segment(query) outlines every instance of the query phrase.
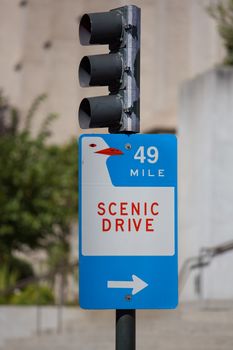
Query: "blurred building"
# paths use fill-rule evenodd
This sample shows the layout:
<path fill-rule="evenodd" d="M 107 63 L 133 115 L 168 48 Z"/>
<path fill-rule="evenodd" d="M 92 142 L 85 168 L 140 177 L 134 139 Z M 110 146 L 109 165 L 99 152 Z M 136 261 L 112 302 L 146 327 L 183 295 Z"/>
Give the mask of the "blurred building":
<path fill-rule="evenodd" d="M 232 271 L 233 261 L 233 232 L 232 228 L 233 210 L 232 202 L 233 194 L 232 180 L 233 176 L 233 167 L 232 160 L 233 140 L 232 136 L 233 128 L 233 67 L 219 67 L 208 71 L 184 83 L 180 94 L 179 115 L 179 156 L 180 162 L 179 170 L 180 180 L 179 187 L 180 233 L 180 252 L 179 256 L 181 265 L 189 259 L 190 263 L 185 272 L 188 281 L 183 291 L 183 296 L 187 299 L 198 297 L 209 299 L 233 299 L 233 275 Z"/>
<path fill-rule="evenodd" d="M 189 105 L 182 109 L 182 118 L 178 119 L 178 104 L 180 88 L 184 81 L 192 79 L 221 62 L 224 54 L 222 44 L 216 29 L 216 24 L 207 13 L 207 6 L 216 0 L 134 0 L 134 4 L 142 8 L 141 61 L 141 128 L 144 133 L 158 129 L 181 129 L 181 143 L 183 150 L 181 162 L 185 162 L 185 171 L 180 167 L 181 179 L 184 183 L 180 188 L 181 209 L 180 222 L 180 262 L 184 263 L 190 256 L 198 254 L 203 245 L 212 245 L 223 241 L 211 237 L 208 241 L 203 241 L 201 221 L 197 226 L 191 212 L 196 188 L 202 199 L 203 188 L 198 187 L 198 183 L 203 180 L 201 171 L 195 178 L 197 168 L 192 160 L 189 146 L 193 129 L 192 120 L 200 121 L 194 132 L 198 135 L 204 124 L 198 118 L 199 109 L 194 110 L 196 105 L 192 105 L 192 84 L 189 90 Z M 128 1 L 112 0 L 107 1 L 97 0 L 0 0 L 0 88 L 13 104 L 26 112 L 33 101 L 40 93 L 47 93 L 49 97 L 42 107 L 35 121 L 34 130 L 36 131 L 41 121 L 41 117 L 50 112 L 57 112 L 61 116 L 53 125 L 53 141 L 64 142 L 71 136 L 77 136 L 80 132 L 77 120 L 77 114 L 80 101 L 83 97 L 107 94 L 107 88 L 94 88 L 84 89 L 79 87 L 78 76 L 78 66 L 82 57 L 87 54 L 107 52 L 108 47 L 83 47 L 79 44 L 78 31 L 79 20 L 84 13 L 91 12 L 105 11 L 132 3 Z M 206 297 L 229 297 L 231 290 L 227 293 L 215 288 L 217 292 L 207 292 Z M 194 285 L 201 283 L 193 280 L 185 294 L 185 298 L 196 297 Z M 199 209 L 203 216 L 208 205 L 203 202 Z M 190 180 L 196 183 L 190 192 Z M 205 216 L 206 226 L 210 221 L 210 217 Z M 213 161 L 208 158 L 208 164 Z M 206 121 L 210 121 L 206 115 Z M 229 239 L 230 233 L 225 239 Z"/>
<path fill-rule="evenodd" d="M 49 98 L 41 110 L 41 115 L 50 112 L 57 112 L 61 116 L 54 125 L 54 141 L 63 142 L 79 132 L 77 121 L 77 113 L 80 101 L 84 97 L 98 95 L 107 92 L 106 88 L 80 89 L 78 81 L 78 66 L 82 56 L 89 53 L 106 51 L 108 47 L 83 47 L 79 44 L 78 33 L 78 26 L 81 15 L 87 12 L 105 11 L 131 3 L 131 1 L 111 0 L 107 1 L 97 0 L 0 0 L 0 87 L 13 104 L 17 106 L 23 111 L 27 110 L 35 97 L 42 93 L 47 93 Z M 214 23 L 207 13 L 206 8 L 212 0 L 135 0 L 134 4 L 142 8 L 141 87 L 141 123 L 142 131 L 163 127 L 172 128 L 177 127 L 177 104 L 179 87 L 181 82 L 211 67 L 222 59 L 222 48 Z M 40 117 L 35 122 L 40 124 Z"/>

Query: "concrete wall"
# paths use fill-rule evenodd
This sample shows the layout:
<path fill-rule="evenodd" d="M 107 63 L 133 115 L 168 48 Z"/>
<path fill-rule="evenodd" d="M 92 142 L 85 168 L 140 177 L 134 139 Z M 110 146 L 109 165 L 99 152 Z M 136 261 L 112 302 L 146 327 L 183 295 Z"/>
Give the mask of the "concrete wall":
<path fill-rule="evenodd" d="M 227 68 L 217 68 L 183 84 L 180 101 L 179 128 L 180 173 L 179 180 L 180 202 L 180 266 L 187 257 L 198 255 L 199 248 L 213 246 L 233 240 L 233 136 L 233 69 Z M 233 275 L 232 271 L 233 261 L 233 251 L 215 258 L 210 266 L 203 271 L 203 297 L 208 298 L 233 298 Z M 195 297 L 194 288 L 194 272 L 184 291 L 184 298 Z"/>
<path fill-rule="evenodd" d="M 79 89 L 77 69 L 81 58 L 84 54 L 105 51 L 108 47 L 80 47 L 78 39 L 78 23 L 80 16 L 86 12 L 104 11 L 131 3 L 127 0 L 28 0 L 26 6 L 19 6 L 20 0 L 0 0 L 0 86 L 13 103 L 26 111 L 35 97 L 44 92 L 48 93 L 49 97 L 37 119 L 35 129 L 40 122 L 42 115 L 49 111 L 58 112 L 61 116 L 54 125 L 54 140 L 63 142 L 71 135 L 77 135 L 78 129 L 76 115 L 81 98 L 107 92 L 106 88 Z M 141 108 L 142 130 L 146 131 L 150 128 L 163 126 L 176 127 L 177 99 L 180 83 L 185 79 L 190 78 L 212 66 L 222 59 L 223 52 L 214 22 L 206 13 L 206 7 L 212 0 L 135 0 L 134 4 L 142 8 L 141 88 Z M 43 47 L 47 41 L 51 41 L 51 47 L 47 49 Z"/>
<path fill-rule="evenodd" d="M 38 309 L 36 306 L 4 306 L 0 305 L 0 349 L 12 349 L 11 344 L 5 347 L 7 342 L 15 340 L 18 348 L 23 348 L 21 344 L 22 340 L 25 340 L 34 336 L 35 342 L 38 343 L 40 338 L 37 334 L 37 332 L 51 334 L 51 332 L 57 332 L 59 320 L 58 307 L 56 306 L 43 306 Z M 79 313 L 77 311 L 77 307 L 63 307 L 62 312 L 62 317 L 63 327 L 71 323 L 81 323 Z M 37 318 L 39 313 L 40 318 L 39 323 Z M 33 345 L 31 349 L 35 348 Z M 40 348 L 43 348 L 42 344 Z"/>

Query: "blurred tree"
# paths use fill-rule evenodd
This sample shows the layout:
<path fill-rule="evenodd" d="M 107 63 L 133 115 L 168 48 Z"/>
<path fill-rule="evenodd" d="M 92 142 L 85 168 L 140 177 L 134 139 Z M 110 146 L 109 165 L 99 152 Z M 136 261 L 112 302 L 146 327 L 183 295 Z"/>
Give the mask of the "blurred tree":
<path fill-rule="evenodd" d="M 11 286 L 15 284 L 18 278 L 18 276 L 16 272 L 12 272 L 10 271 L 10 267 L 6 264 L 1 264 L 0 267 L 0 290 L 4 290 Z M 0 303 L 1 305 L 1 301 Z M 2 298 L 3 300 L 3 297 Z"/>
<path fill-rule="evenodd" d="M 0 136 L 7 135 L 5 134 L 15 135 L 16 132 L 18 128 L 19 118 L 19 114 L 17 110 L 13 107 L 10 107 L 7 100 L 4 97 L 1 90 L 0 91 Z"/>
<path fill-rule="evenodd" d="M 50 243 L 47 250 L 48 252 L 48 264 L 50 271 L 55 271 L 61 267 L 63 265 L 68 263 L 69 259 L 69 245 L 67 241 L 63 241 L 60 239 L 59 241 Z"/>
<path fill-rule="evenodd" d="M 207 9 L 209 13 L 212 17 L 216 19 L 219 33 L 223 40 L 226 51 L 226 56 L 224 60 L 224 64 L 231 65 L 233 65 L 233 0 L 221 0 L 214 4 L 210 5 Z"/>
<path fill-rule="evenodd" d="M 54 296 L 52 291 L 48 286 L 44 285 L 40 286 L 31 284 L 29 284 L 26 288 L 20 291 L 19 291 L 9 298 L 10 304 L 19 305 L 53 305 L 54 303 Z"/>
<path fill-rule="evenodd" d="M 48 145 L 46 141 L 50 135 L 50 124 L 57 115 L 51 114 L 46 117 L 37 136 L 33 138 L 31 134 L 31 124 L 36 111 L 46 96 L 42 95 L 37 98 L 32 105 L 25 119 L 24 127 L 20 129 L 19 125 L 20 115 L 18 111 L 7 103 L 6 99 L 0 94 L 0 194 L 0 264 L 11 256 L 14 250 L 34 249 L 40 247 L 46 247 L 49 242 L 63 242 L 66 246 L 70 232 L 71 223 L 76 216 L 77 210 L 77 148 L 76 139 L 63 146 L 55 145 Z"/>

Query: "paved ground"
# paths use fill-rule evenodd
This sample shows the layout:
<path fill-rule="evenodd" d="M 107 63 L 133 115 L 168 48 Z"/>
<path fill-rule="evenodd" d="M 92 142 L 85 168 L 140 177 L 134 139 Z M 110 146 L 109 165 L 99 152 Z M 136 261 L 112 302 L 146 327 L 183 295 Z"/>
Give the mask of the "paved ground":
<path fill-rule="evenodd" d="M 204 305 L 196 304 L 184 304 L 174 311 L 137 311 L 137 350 L 228 350 L 233 349 L 233 303 L 213 303 Z M 62 334 L 57 334 L 53 331 L 44 333 L 40 336 L 33 335 L 33 336 L 18 340 L 8 340 L 0 350 L 14 350 L 18 349 L 27 350 L 83 350 L 114 350 L 114 335 L 115 337 L 114 323 L 115 313 L 112 311 L 85 311 L 79 310 L 72 310 L 72 315 L 73 319 L 66 320 L 65 325 L 65 329 Z M 12 321 L 12 329 L 16 326 Z"/>
<path fill-rule="evenodd" d="M 55 331 L 59 325 L 57 316 L 59 311 L 57 307 L 43 307 L 39 309 L 39 315 L 37 307 L 30 307 L 0 306 L 0 350 L 7 340 L 22 339 L 22 338 L 26 339 L 37 333 L 37 326 L 39 325 L 42 332 Z M 77 312 L 76 308 L 64 308 L 62 312 L 63 319 L 65 324 L 72 320 L 76 318 Z"/>

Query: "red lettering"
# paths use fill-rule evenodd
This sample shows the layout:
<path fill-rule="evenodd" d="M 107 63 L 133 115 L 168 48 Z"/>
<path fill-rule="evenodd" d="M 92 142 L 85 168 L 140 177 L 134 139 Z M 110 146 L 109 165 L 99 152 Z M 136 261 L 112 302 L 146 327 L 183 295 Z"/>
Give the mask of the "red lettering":
<path fill-rule="evenodd" d="M 120 205 L 120 215 L 127 216 L 128 215 L 127 211 L 127 207 L 128 203 L 126 202 L 121 202 Z"/>
<path fill-rule="evenodd" d="M 102 222 L 102 228 L 103 232 L 106 232 L 110 230 L 111 228 L 111 221 L 108 219 L 103 219 Z"/>
<path fill-rule="evenodd" d="M 156 202 L 153 202 L 151 206 L 151 212 L 153 215 L 157 215 L 160 213 L 158 211 L 154 211 L 154 206 L 158 206 L 160 205 Z"/>
<path fill-rule="evenodd" d="M 131 219 L 129 217 L 128 222 L 128 230 L 130 233 L 131 229 Z"/>
<path fill-rule="evenodd" d="M 113 206 L 116 207 L 116 203 L 115 202 L 111 202 L 109 205 L 109 211 L 110 215 L 114 216 L 115 215 L 118 213 L 115 211 L 113 213 L 112 208 Z"/>
<path fill-rule="evenodd" d="M 123 219 L 116 219 L 116 231 L 117 233 L 120 227 L 121 229 L 121 231 L 124 232 L 124 227 L 123 229 L 124 221 Z"/>
<path fill-rule="evenodd" d="M 136 215 L 140 215 L 140 203 L 139 202 L 135 203 L 133 201 L 131 211 L 132 211 L 132 215 L 134 215 L 136 212 Z"/>
<path fill-rule="evenodd" d="M 153 219 L 151 219 L 147 218 L 146 221 L 146 231 L 149 232 L 154 232 L 153 225 L 152 227 Z"/>
<path fill-rule="evenodd" d="M 132 220 L 135 228 L 136 230 L 136 232 L 138 232 L 142 221 L 142 219 L 140 219 L 137 221 L 133 218 Z"/>
<path fill-rule="evenodd" d="M 100 211 L 102 212 L 98 211 L 97 213 L 100 215 L 104 215 L 106 211 L 105 210 L 105 206 L 104 202 L 99 202 L 98 205 L 98 209 L 102 210 Z"/>
<path fill-rule="evenodd" d="M 145 201 L 144 206 L 144 214 L 146 217 L 147 213 L 147 203 Z"/>

